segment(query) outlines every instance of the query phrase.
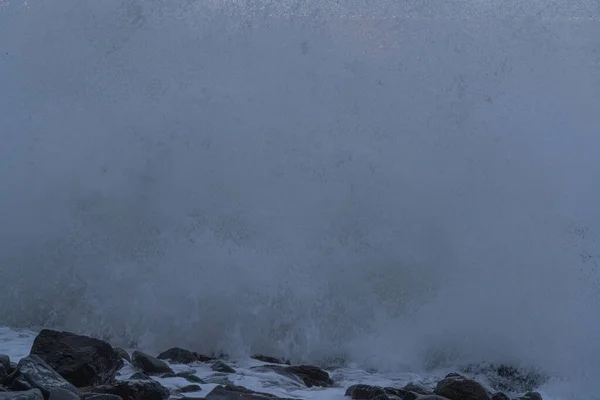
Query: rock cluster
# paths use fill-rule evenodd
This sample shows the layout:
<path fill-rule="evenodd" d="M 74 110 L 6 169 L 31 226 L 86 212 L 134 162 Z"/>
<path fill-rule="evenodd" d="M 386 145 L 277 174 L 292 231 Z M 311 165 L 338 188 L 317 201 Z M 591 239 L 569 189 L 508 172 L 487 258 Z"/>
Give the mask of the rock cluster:
<path fill-rule="evenodd" d="M 0 355 L 0 400 L 166 400 L 170 398 L 206 400 L 264 400 L 285 399 L 272 394 L 258 392 L 233 384 L 227 377 L 238 372 L 223 360 L 175 347 L 161 353 L 156 357 L 135 350 L 130 356 L 125 350 L 113 347 L 105 341 L 72 333 L 45 329 L 38 334 L 28 355 L 15 364 L 6 355 Z M 500 391 L 492 393 L 477 381 L 453 372 L 439 381 L 435 387 L 427 388 L 418 384 L 411 383 L 399 388 L 357 384 L 347 388 L 344 394 L 353 400 L 511 400 L 509 396 Z M 338 387 L 327 371 L 313 365 L 295 365 L 265 355 L 256 355 L 252 357 L 268 364 L 250 368 L 257 371 L 272 372 L 290 379 L 299 387 L 312 388 L 323 388 Z M 499 367 L 492 370 L 498 378 L 496 387 L 511 389 L 517 388 L 529 390 L 523 395 L 513 400 L 542 400 L 541 394 L 531 390 L 542 381 L 541 375 L 525 375 L 509 367 Z M 216 374 L 204 380 L 195 375 L 195 370 L 189 369 L 175 373 L 169 364 L 163 360 L 176 364 L 210 363 L 210 367 Z M 157 381 L 157 377 L 184 379 L 190 383 L 171 391 Z M 188 393 L 202 391 L 201 385 L 217 384 L 204 398 L 188 397 Z M 126 379 L 117 378 L 126 361 L 138 371 Z"/>

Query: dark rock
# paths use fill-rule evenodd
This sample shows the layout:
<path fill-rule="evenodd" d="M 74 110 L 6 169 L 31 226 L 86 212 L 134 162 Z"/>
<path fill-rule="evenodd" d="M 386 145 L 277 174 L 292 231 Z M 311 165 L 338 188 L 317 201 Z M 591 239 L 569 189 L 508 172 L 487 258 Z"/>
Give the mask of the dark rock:
<path fill-rule="evenodd" d="M 9 374 L 13 373 L 17 368 L 17 363 L 11 361 L 10 365 L 10 369 L 8 370 Z"/>
<path fill-rule="evenodd" d="M 48 398 L 51 390 L 57 388 L 62 388 L 79 395 L 79 390 L 66 380 L 40 357 L 36 355 L 30 355 L 20 360 L 15 371 L 5 379 L 3 383 L 8 384 L 9 388 L 14 391 L 36 389 L 40 389 L 45 399 Z"/>
<path fill-rule="evenodd" d="M 453 400 L 490 400 L 490 397 L 486 389 L 479 383 L 474 380 L 466 378 L 458 374 L 449 374 L 437 384 L 434 394 Z"/>
<path fill-rule="evenodd" d="M 378 396 L 386 393 L 382 387 L 374 386 L 363 384 L 357 384 L 351 386 L 347 388 L 345 392 L 345 396 L 348 396 L 355 400 L 368 400 L 376 398 Z"/>
<path fill-rule="evenodd" d="M 263 355 L 253 355 L 251 358 L 264 362 L 274 364 L 285 364 L 290 365 L 290 362 L 281 360 L 274 357 L 267 356 Z"/>
<path fill-rule="evenodd" d="M 216 361 L 211 367 L 212 370 L 218 372 L 230 373 L 234 373 L 237 371 L 225 363 L 221 361 Z"/>
<path fill-rule="evenodd" d="M 206 400 L 265 400 L 280 399 L 276 396 L 268 393 L 255 392 L 244 387 L 231 385 L 224 386 L 216 386 L 211 392 L 206 395 Z"/>
<path fill-rule="evenodd" d="M 510 398 L 505 394 L 501 392 L 496 392 L 491 396 L 491 400 L 510 400 Z"/>
<path fill-rule="evenodd" d="M 530 391 L 526 393 L 521 397 L 519 398 L 522 400 L 543 400 L 543 399 L 540 393 L 532 391 Z"/>
<path fill-rule="evenodd" d="M 407 393 L 401 398 L 404 400 L 415 400 L 422 396 L 416 392 L 410 391 Z"/>
<path fill-rule="evenodd" d="M 132 365 L 147 374 L 153 374 L 172 373 L 174 372 L 165 362 L 141 352 L 135 350 L 132 355 Z"/>
<path fill-rule="evenodd" d="M 194 352 L 193 353 L 195 357 L 196 357 L 198 361 L 203 362 L 207 362 L 212 361 L 216 359 L 215 357 L 208 356 L 200 353 Z"/>
<path fill-rule="evenodd" d="M 131 363 L 131 358 L 128 352 L 125 350 L 121 348 L 114 348 L 114 351 L 123 359 Z"/>
<path fill-rule="evenodd" d="M 524 392 L 531 391 L 540 386 L 548 380 L 548 376 L 532 368 L 518 368 L 513 366 L 502 364 L 498 365 L 492 364 L 476 365 L 469 365 L 462 369 L 468 373 L 485 375 L 491 386 L 496 390 L 510 392 Z"/>
<path fill-rule="evenodd" d="M 152 380 L 152 378 L 144 373 L 142 372 L 139 372 L 135 373 L 128 379 L 133 380 Z"/>
<path fill-rule="evenodd" d="M 51 390 L 49 396 L 49 400 L 80 400 L 80 396 L 72 392 L 65 389 L 60 388 L 56 388 Z"/>
<path fill-rule="evenodd" d="M 170 373 L 162 375 L 161 378 L 171 378 L 180 377 L 185 379 L 193 383 L 199 383 L 204 384 L 205 382 L 200 378 L 195 375 L 192 374 L 196 371 L 192 372 L 188 372 Z"/>
<path fill-rule="evenodd" d="M 9 375 L 8 371 L 3 364 L 0 364 L 0 379 L 2 379 Z"/>
<path fill-rule="evenodd" d="M 32 389 L 27 391 L 5 392 L 0 392 L 0 400 L 43 400 L 44 398 L 42 392 L 38 389 Z"/>
<path fill-rule="evenodd" d="M 0 367 L 3 367 L 5 371 L 7 374 L 11 372 L 12 368 L 11 367 L 11 362 L 9 356 L 2 354 L 0 354 Z"/>
<path fill-rule="evenodd" d="M 389 395 L 384 393 L 385 394 L 381 394 L 371 399 L 374 400 L 393 400 L 395 399 L 391 399 Z M 397 396 L 392 396 L 395 398 L 397 398 Z"/>
<path fill-rule="evenodd" d="M 123 400 L 123 398 L 117 395 L 102 393 L 87 393 L 82 395 L 81 399 L 84 400 Z"/>
<path fill-rule="evenodd" d="M 438 395 L 432 394 L 430 395 L 422 395 L 417 398 L 420 400 L 449 400 L 448 398 Z"/>
<path fill-rule="evenodd" d="M 91 388 L 91 392 L 105 394 L 111 394 L 119 396 L 124 400 L 166 400 L 169 398 L 170 394 L 169 390 L 156 381 L 152 380 L 148 381 L 144 380 L 126 380 L 122 381 L 115 381 L 108 385 L 95 386 Z"/>
<path fill-rule="evenodd" d="M 201 387 L 200 386 L 196 384 L 191 384 L 193 385 L 188 385 L 180 388 L 179 387 L 178 392 L 182 393 L 186 393 L 200 391 L 201 389 Z"/>
<path fill-rule="evenodd" d="M 101 384 L 109 382 L 115 378 L 117 372 L 124 364 L 121 358 L 108 343 L 100 340 L 67 332 L 61 332 L 45 329 L 38 334 L 34 341 L 31 351 L 31 355 L 37 355 L 68 381 L 77 387 L 82 387 Z"/>
<path fill-rule="evenodd" d="M 167 350 L 163 352 L 158 355 L 158 359 L 165 359 L 175 363 L 188 364 L 193 363 L 198 361 L 197 356 L 192 352 L 188 350 L 180 348 L 175 347 Z"/>
<path fill-rule="evenodd" d="M 308 387 L 318 386 L 321 387 L 331 387 L 334 383 L 327 372 L 320 368 L 315 366 L 305 365 L 290 366 L 272 365 L 251 367 L 251 369 L 262 371 L 273 371 L 279 374 L 293 378 L 298 379 Z"/>

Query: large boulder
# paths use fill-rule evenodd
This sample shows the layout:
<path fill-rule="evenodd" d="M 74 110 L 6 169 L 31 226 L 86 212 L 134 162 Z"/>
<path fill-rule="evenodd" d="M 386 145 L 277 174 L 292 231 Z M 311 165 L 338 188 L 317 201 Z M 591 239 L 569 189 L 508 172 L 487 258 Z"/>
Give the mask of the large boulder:
<path fill-rule="evenodd" d="M 0 400 L 44 400 L 42 393 L 39 389 L 30 389 L 32 390 L 13 392 L 0 392 Z"/>
<path fill-rule="evenodd" d="M 77 387 L 83 387 L 108 383 L 114 379 L 119 369 L 123 367 L 124 363 L 118 353 L 106 342 L 93 338 L 66 332 L 62 332 L 45 329 L 39 333 L 34 342 L 31 350 L 31 354 L 39 356 L 63 377 Z"/>
<path fill-rule="evenodd" d="M 485 388 L 481 384 L 474 380 L 453 373 L 448 375 L 438 383 L 433 394 L 440 396 L 445 397 L 451 400 L 490 400 L 490 396 Z"/>
<path fill-rule="evenodd" d="M 124 400 L 167 400 L 170 395 L 170 391 L 159 383 L 153 380 L 125 380 L 121 381 L 115 381 L 108 385 L 103 385 L 95 386 L 89 389 L 90 392 L 104 394 L 108 394 L 120 396 Z"/>
<path fill-rule="evenodd" d="M 147 374 L 156 374 L 173 373 L 174 371 L 163 361 L 139 351 L 134 351 L 132 355 L 132 365 Z"/>
<path fill-rule="evenodd" d="M 67 390 L 79 396 L 79 390 L 64 378 L 40 357 L 36 355 L 30 355 L 20 360 L 15 371 L 2 382 L 15 392 L 20 390 L 25 391 L 33 389 L 40 389 L 45 399 L 49 398 L 50 393 L 53 389 L 60 388 Z"/>

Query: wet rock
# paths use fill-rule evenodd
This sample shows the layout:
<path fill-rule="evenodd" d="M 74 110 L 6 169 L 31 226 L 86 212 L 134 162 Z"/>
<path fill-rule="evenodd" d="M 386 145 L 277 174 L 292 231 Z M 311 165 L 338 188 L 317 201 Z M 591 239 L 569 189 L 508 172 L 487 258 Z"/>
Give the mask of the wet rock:
<path fill-rule="evenodd" d="M 421 395 L 417 398 L 420 400 L 449 400 L 448 398 L 441 396 L 433 394 L 429 395 Z"/>
<path fill-rule="evenodd" d="M 11 362 L 9 356 L 2 354 L 0 354 L 0 368 L 2 368 L 3 367 L 6 373 L 6 374 L 10 373 L 12 369 L 11 366 Z"/>
<path fill-rule="evenodd" d="M 279 397 L 268 393 L 256 392 L 241 386 L 227 385 L 226 387 L 218 386 L 205 396 L 206 400 L 266 400 L 279 399 Z"/>
<path fill-rule="evenodd" d="M 10 389 L 14 391 L 35 389 L 39 389 L 42 393 L 44 398 L 48 398 L 51 390 L 57 388 L 65 389 L 79 395 L 79 390 L 64 378 L 40 357 L 36 355 L 30 355 L 20 360 L 17 365 L 17 369 L 11 375 L 6 378 L 4 382 Z"/>
<path fill-rule="evenodd" d="M 42 392 L 38 389 L 32 389 L 27 391 L 7 392 L 0 392 L 0 400 L 44 400 Z"/>
<path fill-rule="evenodd" d="M 165 362 L 141 352 L 135 350 L 132 355 L 132 365 L 147 374 L 153 374 L 172 373 L 174 372 Z"/>
<path fill-rule="evenodd" d="M 409 392 L 405 394 L 402 398 L 404 400 L 415 400 L 421 397 L 422 395 L 415 392 L 409 391 Z"/>
<path fill-rule="evenodd" d="M 81 399 L 84 400 L 123 400 L 123 398 L 117 395 L 108 394 L 94 393 L 87 393 L 83 395 L 82 395 Z"/>
<path fill-rule="evenodd" d="M 215 357 L 208 356 L 200 353 L 194 352 L 193 353 L 199 362 L 207 362 L 212 361 L 216 359 Z"/>
<path fill-rule="evenodd" d="M 386 393 L 382 387 L 374 386 L 363 384 L 357 384 L 351 386 L 347 388 L 345 392 L 345 396 L 348 396 L 355 400 L 369 400 Z"/>
<path fill-rule="evenodd" d="M 276 365 L 265 365 L 263 366 L 251 367 L 251 369 L 262 371 L 273 371 L 279 374 L 293 378 L 298 379 L 308 387 L 318 386 L 319 387 L 331 387 L 334 383 L 327 372 L 318 367 L 309 365 L 286 366 Z"/>
<path fill-rule="evenodd" d="M 434 394 L 453 400 L 490 400 L 490 397 L 486 389 L 479 383 L 472 379 L 468 379 L 458 374 L 449 374 L 438 383 L 435 389 Z"/>
<path fill-rule="evenodd" d="M 7 370 L 2 363 L 1 365 L 0 363 L 0 380 L 4 378 L 9 374 Z"/>
<path fill-rule="evenodd" d="M 200 386 L 196 384 L 191 384 L 193 385 L 189 385 L 179 388 L 178 391 L 180 393 L 186 393 L 200 391 L 201 389 L 201 387 Z"/>
<path fill-rule="evenodd" d="M 123 381 L 115 381 L 109 385 L 101 385 L 90 388 L 91 392 L 103 394 L 110 394 L 119 396 L 124 400 L 167 400 L 170 395 L 170 391 L 159 383 L 153 380 L 148 381 L 144 380 L 125 380 Z"/>
<path fill-rule="evenodd" d="M 114 379 L 118 370 L 122 368 L 124 364 L 123 360 L 108 343 L 97 339 L 67 332 L 61 332 L 43 329 L 35 339 L 31 351 L 31 355 L 37 355 L 68 381 L 77 387 L 82 387 L 106 383 Z"/>
<path fill-rule="evenodd" d="M 272 364 L 285 364 L 290 365 L 290 361 L 284 361 L 277 358 L 263 355 L 254 355 L 250 358 L 256 359 L 256 360 Z"/>
<path fill-rule="evenodd" d="M 501 392 L 496 392 L 491 396 L 491 400 L 510 400 L 510 398 L 505 394 Z"/>
<path fill-rule="evenodd" d="M 427 389 L 425 386 L 411 382 L 408 383 L 401 389 L 407 392 L 413 392 L 422 395 L 427 395 L 432 394 L 431 390 Z"/>
<path fill-rule="evenodd" d="M 144 373 L 142 372 L 139 372 L 135 373 L 128 379 L 133 380 L 152 380 L 152 378 Z"/>
<path fill-rule="evenodd" d="M 56 388 L 51 390 L 49 396 L 49 400 L 80 400 L 80 396 L 72 392 L 65 389 L 60 388 Z"/>
<path fill-rule="evenodd" d="M 157 359 L 163 359 L 168 360 L 174 363 L 187 364 L 193 363 L 198 361 L 197 356 L 192 352 L 188 350 L 176 347 L 174 347 L 163 352 L 158 355 Z"/>
<path fill-rule="evenodd" d="M 114 348 L 114 351 L 123 359 L 131 363 L 131 358 L 128 352 L 125 350 L 121 348 Z"/>
<path fill-rule="evenodd" d="M 199 383 L 203 384 L 205 383 L 202 379 L 195 375 L 194 376 L 195 371 L 192 372 L 186 371 L 182 372 L 176 373 L 170 373 L 162 375 L 161 378 L 173 378 L 178 377 L 183 378 L 187 380 L 192 383 Z"/>
<path fill-rule="evenodd" d="M 225 363 L 221 361 L 216 361 L 211 367 L 212 370 L 217 372 L 230 373 L 234 373 L 237 371 Z"/>
<path fill-rule="evenodd" d="M 520 400 L 543 400 L 543 399 L 540 393 L 532 391 L 529 391 L 524 395 L 520 397 Z"/>

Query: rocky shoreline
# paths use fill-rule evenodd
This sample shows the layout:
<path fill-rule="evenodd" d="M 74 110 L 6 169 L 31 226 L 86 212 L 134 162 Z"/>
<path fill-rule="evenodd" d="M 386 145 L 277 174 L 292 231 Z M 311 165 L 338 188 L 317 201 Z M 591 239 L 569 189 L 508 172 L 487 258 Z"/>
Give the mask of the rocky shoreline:
<path fill-rule="evenodd" d="M 113 347 L 107 342 L 86 336 L 44 329 L 35 338 L 29 355 L 14 363 L 5 355 L 0 355 L 0 400 L 157 400 L 180 399 L 235 400 L 254 400 L 297 399 L 302 397 L 280 397 L 273 394 L 255 391 L 232 383 L 226 376 L 239 373 L 222 357 L 212 357 L 180 348 L 171 348 L 155 356 L 138 351 L 129 354 L 126 350 Z M 509 396 L 500 391 L 491 391 L 475 380 L 467 377 L 477 369 L 486 369 L 496 386 L 508 392 L 523 392 L 514 400 L 542 400 L 542 396 L 533 390 L 545 379 L 540 375 L 523 373 L 509 366 L 469 366 L 458 373 L 448 374 L 432 388 L 412 383 L 397 388 L 372 385 L 367 382 L 351 385 L 345 388 L 346 399 L 362 400 L 512 400 Z M 272 373 L 292 381 L 295 385 L 313 389 L 340 387 L 331 377 L 329 372 L 317 366 L 307 365 L 294 365 L 263 354 L 252 357 L 263 364 L 250 367 L 252 371 Z M 216 378 L 209 381 L 196 375 L 194 366 L 208 366 Z M 170 389 L 160 383 L 170 379 L 177 379 L 186 383 Z M 201 398 L 197 394 L 209 383 L 213 388 Z M 126 365 L 131 366 L 129 376 L 123 379 Z"/>

